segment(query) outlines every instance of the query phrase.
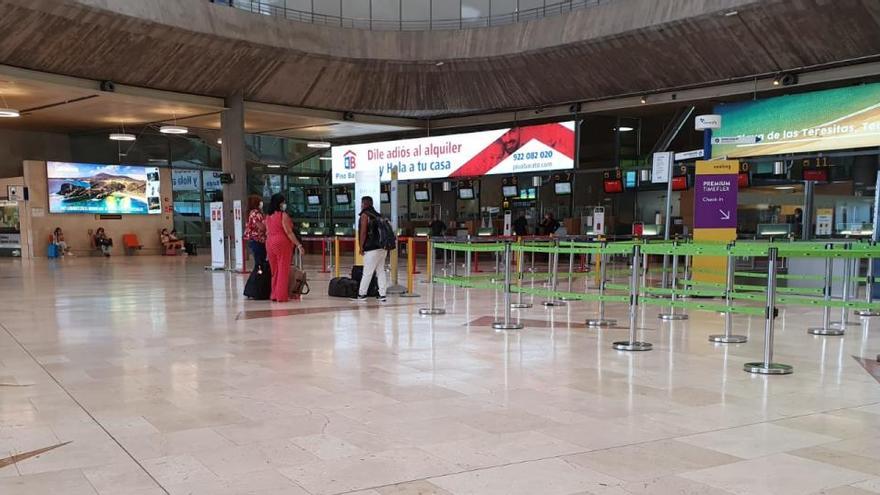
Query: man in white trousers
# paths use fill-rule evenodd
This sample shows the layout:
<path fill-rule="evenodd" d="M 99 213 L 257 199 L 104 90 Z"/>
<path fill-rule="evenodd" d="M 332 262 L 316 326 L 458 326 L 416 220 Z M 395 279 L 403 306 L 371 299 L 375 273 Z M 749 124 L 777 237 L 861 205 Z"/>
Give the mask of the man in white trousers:
<path fill-rule="evenodd" d="M 374 223 L 381 220 L 381 214 L 373 208 L 373 199 L 369 196 L 363 196 L 361 203 L 361 212 L 359 218 L 358 236 L 360 253 L 363 258 L 363 275 L 360 283 L 357 300 L 362 303 L 368 300 L 367 295 L 372 278 L 375 272 L 377 278 L 379 294 L 377 300 L 381 302 L 386 302 L 387 279 L 384 268 L 387 252 L 385 248 L 380 245 Z"/>

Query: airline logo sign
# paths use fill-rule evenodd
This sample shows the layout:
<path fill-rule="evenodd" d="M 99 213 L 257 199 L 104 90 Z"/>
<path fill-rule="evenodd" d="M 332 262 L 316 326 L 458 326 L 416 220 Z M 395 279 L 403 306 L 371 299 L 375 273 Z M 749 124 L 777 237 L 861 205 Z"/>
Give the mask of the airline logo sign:
<path fill-rule="evenodd" d="M 479 177 L 485 175 L 524 173 L 539 173 L 548 171 L 574 169 L 575 147 L 575 122 L 571 121 L 461 134 L 336 147 L 332 148 L 332 180 L 334 184 L 355 183 L 355 169 L 360 170 L 378 169 L 382 182 L 391 180 L 391 170 L 398 169 L 400 181 L 445 178 Z"/>

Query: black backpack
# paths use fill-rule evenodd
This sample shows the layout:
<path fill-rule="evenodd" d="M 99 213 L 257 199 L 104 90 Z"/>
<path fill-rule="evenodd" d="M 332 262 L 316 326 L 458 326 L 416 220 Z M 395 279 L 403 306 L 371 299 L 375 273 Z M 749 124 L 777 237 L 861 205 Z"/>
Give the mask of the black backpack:
<path fill-rule="evenodd" d="M 384 217 L 380 214 L 372 213 L 368 213 L 370 218 L 369 227 L 370 231 L 375 237 L 373 244 L 382 249 L 389 251 L 397 249 L 397 237 L 391 224 L 390 220 Z"/>

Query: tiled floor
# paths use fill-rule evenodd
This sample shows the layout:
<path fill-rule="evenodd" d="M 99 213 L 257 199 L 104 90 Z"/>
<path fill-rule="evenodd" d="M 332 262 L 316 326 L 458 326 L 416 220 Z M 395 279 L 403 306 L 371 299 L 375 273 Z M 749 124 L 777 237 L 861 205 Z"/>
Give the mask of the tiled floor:
<path fill-rule="evenodd" d="M 432 318 L 419 317 L 417 309 L 427 303 L 427 287 L 417 286 L 423 297 L 362 305 L 325 297 L 326 277 L 312 271 L 314 292 L 302 301 L 279 305 L 241 300 L 244 276 L 203 270 L 206 260 L 139 256 L 33 262 L 0 259 L 0 458 L 27 457 L 0 466 L 0 495 L 294 494 L 436 495 L 809 494 L 847 495 L 880 493 L 880 384 L 874 359 L 880 350 L 879 320 L 849 327 L 845 338 L 808 336 L 804 329 L 820 320 L 816 309 L 787 308 L 777 322 L 776 359 L 796 367 L 793 376 L 762 377 L 742 372 L 742 363 L 761 358 L 763 321 L 736 316 L 736 331 L 751 337 L 747 345 L 713 346 L 705 337 L 722 329 L 718 314 L 695 312 L 688 321 L 664 323 L 656 319 L 657 308 L 641 308 L 642 338 L 655 344 L 652 352 L 629 353 L 612 350 L 611 342 L 626 338 L 626 329 L 588 330 L 582 322 L 595 314 L 595 303 L 576 303 L 550 310 L 539 305 L 513 314 L 527 323 L 524 331 L 497 334 L 488 324 L 502 312 L 502 297 L 488 290 L 438 289 L 438 299 L 449 314 Z M 626 307 L 609 304 L 609 316 L 626 322 Z M 28 458 L 29 452 L 71 442 Z"/>

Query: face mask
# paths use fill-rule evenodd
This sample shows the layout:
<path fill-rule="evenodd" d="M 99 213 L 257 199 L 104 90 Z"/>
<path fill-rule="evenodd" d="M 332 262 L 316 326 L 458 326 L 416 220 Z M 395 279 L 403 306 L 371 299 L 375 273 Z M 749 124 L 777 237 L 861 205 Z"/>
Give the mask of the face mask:
<path fill-rule="evenodd" d="M 287 206 L 286 203 L 282 203 L 280 206 L 280 211 L 285 211 L 287 210 Z"/>
<path fill-rule="evenodd" d="M 264 207 L 264 203 L 262 202 L 260 202 L 258 207 L 259 209 L 263 209 Z"/>

